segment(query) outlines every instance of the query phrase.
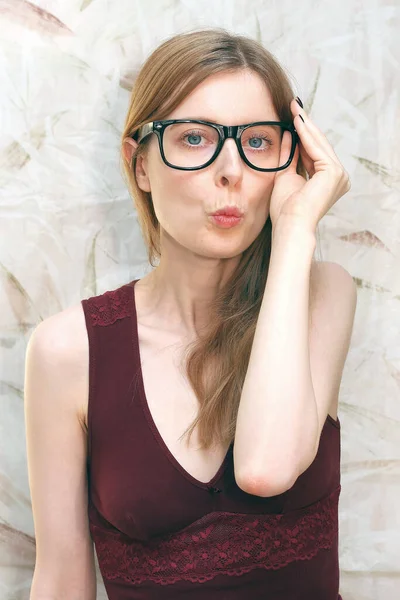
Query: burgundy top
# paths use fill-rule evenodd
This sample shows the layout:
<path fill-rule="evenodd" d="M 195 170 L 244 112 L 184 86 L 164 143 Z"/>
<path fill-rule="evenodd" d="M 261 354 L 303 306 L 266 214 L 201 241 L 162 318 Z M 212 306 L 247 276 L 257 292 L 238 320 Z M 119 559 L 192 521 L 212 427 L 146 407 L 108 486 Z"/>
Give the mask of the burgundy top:
<path fill-rule="evenodd" d="M 88 506 L 89 526 L 109 600 L 234 600 L 246 598 L 272 600 L 339 600 L 338 529 L 338 503 L 340 492 L 340 422 L 328 416 L 322 431 L 318 452 L 313 462 L 288 491 L 276 496 L 265 498 L 246 493 L 237 486 L 234 475 L 232 443 L 219 470 L 208 483 L 201 482 L 189 474 L 176 460 L 164 442 L 153 420 L 146 400 L 140 361 L 134 290 L 136 280 L 117 289 L 82 300 L 89 343 L 88 462 Z"/>

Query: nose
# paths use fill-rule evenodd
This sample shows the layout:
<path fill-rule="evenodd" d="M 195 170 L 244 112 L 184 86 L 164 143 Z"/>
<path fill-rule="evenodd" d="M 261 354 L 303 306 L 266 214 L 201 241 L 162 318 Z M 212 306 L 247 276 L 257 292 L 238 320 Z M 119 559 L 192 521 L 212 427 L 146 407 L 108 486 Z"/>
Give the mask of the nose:
<path fill-rule="evenodd" d="M 215 162 L 216 170 L 216 177 L 219 183 L 223 185 L 235 185 L 242 177 L 244 164 L 240 155 L 234 139 L 230 138 L 225 140 L 223 146 Z"/>

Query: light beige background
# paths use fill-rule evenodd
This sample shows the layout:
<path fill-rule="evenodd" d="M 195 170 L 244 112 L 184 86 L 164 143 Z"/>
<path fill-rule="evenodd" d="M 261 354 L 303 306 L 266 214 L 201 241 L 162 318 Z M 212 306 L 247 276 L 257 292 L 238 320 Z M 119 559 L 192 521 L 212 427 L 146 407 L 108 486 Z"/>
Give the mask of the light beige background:
<path fill-rule="evenodd" d="M 133 207 L 119 171 L 119 139 L 132 82 L 143 60 L 166 36 L 195 27 L 216 25 L 257 38 L 277 56 L 290 73 L 296 90 L 313 120 L 327 136 L 351 177 L 352 189 L 323 219 L 319 228 L 322 259 L 341 263 L 353 276 L 358 286 L 358 305 L 352 342 L 342 382 L 339 412 L 342 425 L 342 492 L 340 502 L 340 544 L 341 590 L 344 600 L 398 600 L 400 594 L 400 295 L 399 34 L 399 0 L 276 1 L 154 0 L 38 0 L 34 4 L 21 0 L 0 0 L 0 240 L 1 364 L 0 477 L 0 600 L 28 600 L 35 558 L 34 531 L 27 474 L 23 400 L 25 346 L 36 323 L 86 297 L 112 289 L 147 272 L 146 257 Z M 106 598 L 98 572 L 98 598 Z"/>

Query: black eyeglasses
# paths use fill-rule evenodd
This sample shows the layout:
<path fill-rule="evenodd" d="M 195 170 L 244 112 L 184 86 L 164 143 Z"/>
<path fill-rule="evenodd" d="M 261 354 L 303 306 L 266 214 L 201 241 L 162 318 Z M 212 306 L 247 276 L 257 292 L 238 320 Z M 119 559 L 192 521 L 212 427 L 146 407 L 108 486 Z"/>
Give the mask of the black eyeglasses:
<path fill-rule="evenodd" d="M 217 158 L 227 138 L 233 138 L 241 157 L 248 166 L 256 170 L 266 172 L 273 172 L 283 170 L 289 166 L 293 158 L 297 142 L 299 138 L 293 123 L 277 121 L 262 121 L 236 126 L 227 126 L 206 121 L 189 119 L 174 119 L 170 120 L 157 120 L 144 125 L 131 137 L 139 142 L 154 132 L 157 136 L 161 155 L 165 164 L 172 168 L 182 170 L 197 170 L 207 167 Z M 285 131 L 289 131 L 291 135 L 291 147 L 281 157 L 281 141 Z"/>

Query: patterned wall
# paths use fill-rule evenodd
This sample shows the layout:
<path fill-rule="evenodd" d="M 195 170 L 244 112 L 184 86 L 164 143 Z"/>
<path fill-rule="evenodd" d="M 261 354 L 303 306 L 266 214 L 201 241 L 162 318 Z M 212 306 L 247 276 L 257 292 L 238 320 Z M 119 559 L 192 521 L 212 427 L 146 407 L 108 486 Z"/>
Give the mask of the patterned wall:
<path fill-rule="evenodd" d="M 118 144 L 132 82 L 144 58 L 167 36 L 196 27 L 217 25 L 258 39 L 277 56 L 290 73 L 296 90 L 313 120 L 327 136 L 351 177 L 352 189 L 326 214 L 319 227 L 322 258 L 340 263 L 353 275 L 358 287 L 358 305 L 352 342 L 342 381 L 339 411 L 342 427 L 342 492 L 340 502 L 340 544 L 341 590 L 344 600 L 398 600 L 400 591 L 400 289 L 399 38 L 399 3 L 386 0 L 297 1 L 293 0 L 145 0 L 0 0 L 0 200 L 1 404 L 0 435 L 0 599 L 28 600 L 35 559 L 34 531 L 27 471 L 24 420 L 24 361 L 27 342 L 36 323 L 86 297 L 114 288 L 147 272 L 146 257 L 133 206 L 120 173 Z M 106 596 L 98 572 L 98 599 Z"/>

